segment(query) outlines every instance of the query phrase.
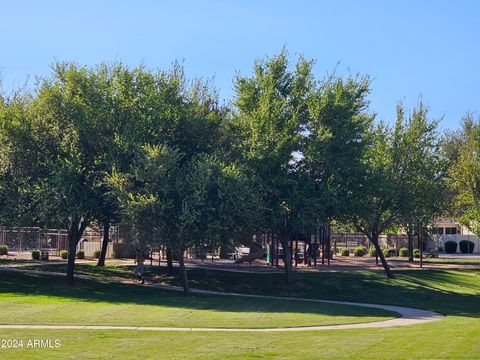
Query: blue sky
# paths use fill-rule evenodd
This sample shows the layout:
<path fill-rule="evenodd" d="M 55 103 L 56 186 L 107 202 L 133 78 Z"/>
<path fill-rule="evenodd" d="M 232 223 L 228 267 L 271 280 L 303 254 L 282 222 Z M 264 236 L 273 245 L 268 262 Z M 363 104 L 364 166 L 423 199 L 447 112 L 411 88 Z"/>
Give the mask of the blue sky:
<path fill-rule="evenodd" d="M 102 61 L 120 60 L 133 67 L 143 61 L 149 68 L 166 68 L 176 59 L 183 59 L 188 76 L 214 77 L 222 98 L 231 99 L 233 74 L 237 71 L 249 75 L 254 58 L 278 53 L 285 44 L 293 56 L 301 53 L 317 60 L 315 72 L 319 78 L 335 69 L 340 74 L 354 73 L 368 74 L 373 77 L 371 107 L 380 119 L 393 121 L 396 103 L 402 99 L 407 106 L 412 106 L 421 94 L 430 107 L 432 117 L 443 117 L 442 128 L 457 128 L 459 119 L 468 111 L 480 112 L 480 1 L 453 0 L 313 1 L 155 1 L 151 0 L 123 1 L 98 0 L 68 1 L 0 1 L 0 66 L 2 70 L 3 86 L 7 91 L 38 75 L 48 75 L 50 65 L 55 59 L 93 65 Z"/>

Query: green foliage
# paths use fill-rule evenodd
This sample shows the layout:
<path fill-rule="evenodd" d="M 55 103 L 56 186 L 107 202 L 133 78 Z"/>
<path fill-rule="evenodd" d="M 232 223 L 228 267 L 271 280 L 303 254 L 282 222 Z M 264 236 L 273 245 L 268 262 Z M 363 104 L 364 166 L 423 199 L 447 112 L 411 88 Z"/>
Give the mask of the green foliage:
<path fill-rule="evenodd" d="M 480 188 L 478 185 L 480 181 L 480 142 L 480 124 L 479 119 L 475 120 L 470 113 L 463 120 L 462 127 L 459 138 L 460 141 L 456 144 L 456 157 L 451 159 L 452 165 L 450 171 L 450 181 L 451 185 L 455 191 L 455 210 L 462 223 L 478 235 L 480 235 Z"/>
<path fill-rule="evenodd" d="M 85 254 L 84 251 L 81 250 L 77 252 L 76 257 L 79 259 L 83 259 L 85 258 Z"/>
<path fill-rule="evenodd" d="M 311 72 L 312 62 L 300 58 L 294 68 L 290 69 L 287 53 L 284 49 L 279 55 L 262 60 L 257 60 L 254 65 L 254 75 L 250 77 L 237 76 L 235 84 L 236 96 L 235 106 L 238 110 L 237 122 L 242 134 L 242 155 L 260 183 L 262 191 L 261 196 L 266 205 L 263 216 L 264 222 L 263 227 L 270 229 L 280 235 L 281 240 L 304 225 L 308 216 L 313 216 L 309 210 L 307 191 L 309 187 L 307 178 L 295 171 L 299 161 L 295 156 L 301 149 L 302 131 L 308 121 L 307 102 L 309 94 L 313 85 Z"/>
<path fill-rule="evenodd" d="M 414 107 L 410 114 L 405 114 L 406 110 L 401 103 L 397 108 L 397 122 L 394 133 L 395 145 L 398 149 L 398 154 L 394 161 L 399 163 L 401 172 L 398 181 L 398 192 L 400 196 L 398 204 L 399 218 L 398 223 L 402 225 L 410 236 L 427 230 L 427 226 L 433 221 L 435 217 L 443 214 L 447 204 L 445 200 L 448 189 L 446 179 L 448 164 L 443 157 L 439 147 L 440 142 L 438 134 L 438 122 L 429 119 L 428 110 L 421 98 L 418 105 Z"/>
<path fill-rule="evenodd" d="M 408 248 L 403 247 L 399 249 L 399 256 L 402 257 L 408 257 Z"/>
<path fill-rule="evenodd" d="M 366 247 L 364 246 L 357 246 L 354 250 L 354 256 L 357 257 L 362 257 L 366 255 L 367 253 L 368 252 Z"/>
<path fill-rule="evenodd" d="M 347 258 L 350 254 L 349 249 L 345 248 L 341 248 L 343 249 L 340 249 L 340 252 L 341 256 L 346 256 Z"/>
<path fill-rule="evenodd" d="M 93 256 L 95 259 L 99 259 L 101 254 L 101 251 L 100 250 L 96 250 L 93 252 Z"/>
<path fill-rule="evenodd" d="M 217 93 L 207 81 L 187 80 L 182 67 L 177 63 L 168 71 L 150 71 L 143 66 L 128 68 L 119 63 L 89 67 L 71 63 L 56 63 L 51 76 L 40 81 L 34 93 L 2 99 L 0 109 L 0 222 L 68 228 L 68 243 L 72 252 L 90 222 L 111 223 L 122 222 L 128 231 L 126 239 L 140 251 L 148 246 L 167 245 L 181 261 L 186 248 L 218 249 L 249 242 L 255 231 L 275 232 L 288 254 L 287 243 L 293 233 L 312 233 L 322 222 L 349 223 L 377 245 L 379 233 L 402 226 L 410 233 L 420 230 L 442 209 L 445 166 L 437 151 L 436 123 L 427 120 L 427 110 L 421 102 L 407 117 L 403 106 L 398 105 L 396 126 L 373 125 L 374 116 L 368 108 L 370 78 L 361 76 L 342 78 L 334 75 L 317 82 L 312 72 L 313 62 L 302 57 L 292 66 L 287 51 L 283 50 L 279 55 L 255 61 L 252 76 L 237 75 L 232 110 L 220 104 Z M 465 121 L 465 146 L 456 150 L 458 165 L 452 173 L 464 221 L 473 227 L 478 199 L 476 192 L 478 123 Z M 290 256 L 286 256 L 286 271 L 291 274 Z M 124 256 L 118 248 L 115 256 Z M 355 248 L 356 257 L 363 252 Z"/>
<path fill-rule="evenodd" d="M 413 257 L 416 258 L 420 258 L 420 250 L 418 249 L 414 249 L 413 252 Z"/>
<path fill-rule="evenodd" d="M 457 242 L 453 241 L 446 241 L 444 244 L 445 248 L 445 252 L 448 254 L 452 254 L 457 252 L 457 246 L 458 246 Z"/>
<path fill-rule="evenodd" d="M 318 83 L 309 95 L 308 108 L 309 116 L 307 126 L 309 132 L 305 139 L 305 143 L 301 150 L 304 156 L 301 162 L 303 169 L 307 170 L 315 185 L 313 194 L 315 202 L 317 216 L 323 219 L 330 219 L 334 218 L 345 219 L 347 214 L 351 213 L 351 194 L 356 191 L 359 184 L 358 179 L 366 173 L 364 158 L 366 149 L 368 145 L 368 130 L 372 123 L 373 117 L 368 111 L 368 102 L 367 98 L 370 92 L 370 79 L 366 77 L 349 77 L 345 79 L 335 76 L 331 76 Z"/>
<path fill-rule="evenodd" d="M 0 248 L 0 255 L 8 255 L 8 246 L 4 245 L 1 245 Z"/>
<path fill-rule="evenodd" d="M 389 256 L 394 257 L 392 256 L 397 256 L 398 252 L 397 254 L 397 249 L 395 248 L 388 248 L 387 251 L 389 254 Z"/>
<path fill-rule="evenodd" d="M 40 260 L 40 251 L 38 250 L 33 250 L 31 254 L 33 260 Z"/>
<path fill-rule="evenodd" d="M 474 253 L 473 252 L 475 246 L 474 242 L 467 240 L 461 240 L 459 243 L 460 252 L 468 254 Z"/>
<path fill-rule="evenodd" d="M 412 114 L 406 118 L 402 104 L 397 107 L 397 118 L 394 128 L 381 122 L 370 130 L 370 144 L 365 155 L 366 175 L 360 178 L 362 183 L 358 188 L 358 192 L 352 196 L 352 212 L 351 221 L 356 224 L 357 229 L 367 235 L 374 243 L 378 244 L 378 235 L 391 228 L 403 224 L 409 233 L 413 231 L 411 227 L 431 220 L 433 216 L 439 213 L 443 204 L 443 198 L 445 171 L 443 167 L 438 147 L 437 122 L 427 120 L 427 111 L 420 100 L 419 105 L 413 109 Z M 394 277 L 388 266 L 384 265 L 388 277 Z M 381 252 L 380 257 L 386 252 Z"/>
<path fill-rule="evenodd" d="M 387 258 L 395 256 L 397 256 L 397 250 L 394 248 L 389 248 L 387 249 L 382 249 L 382 251 L 383 255 Z"/>
<path fill-rule="evenodd" d="M 63 259 L 67 259 L 68 257 L 68 253 L 70 253 L 66 250 L 61 250 L 60 253 L 60 257 Z"/>
<path fill-rule="evenodd" d="M 376 257 L 377 255 L 376 249 L 372 246 L 373 247 L 370 247 L 369 251 L 369 255 L 372 257 Z"/>

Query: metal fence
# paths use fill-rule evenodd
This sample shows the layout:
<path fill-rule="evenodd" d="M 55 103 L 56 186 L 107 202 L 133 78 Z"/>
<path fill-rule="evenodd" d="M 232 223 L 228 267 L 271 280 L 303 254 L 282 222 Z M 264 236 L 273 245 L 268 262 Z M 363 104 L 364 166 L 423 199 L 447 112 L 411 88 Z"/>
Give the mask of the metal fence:
<path fill-rule="evenodd" d="M 6 245 L 11 252 L 28 252 L 34 249 L 48 251 L 53 255 L 58 255 L 60 250 L 64 250 L 68 248 L 67 234 L 67 230 L 63 229 L 44 229 L 37 227 L 10 227 L 0 226 L 0 245 Z M 80 243 L 87 242 L 101 242 L 103 236 L 102 231 L 91 229 L 87 229 L 84 234 Z M 118 240 L 118 233 L 117 229 L 112 227 L 110 237 L 113 241 Z"/>
<path fill-rule="evenodd" d="M 341 248 L 346 248 L 352 250 L 358 246 L 364 246 L 368 248 L 370 247 L 370 243 L 365 235 L 357 233 L 332 233 L 331 236 L 332 244 L 335 253 Z"/>
<path fill-rule="evenodd" d="M 43 250 L 47 250 L 54 253 L 67 248 L 67 231 L 60 229 L 43 229 L 36 227 L 6 227 L 0 226 L 0 245 L 5 245 L 13 252 L 26 252 L 34 249 Z"/>

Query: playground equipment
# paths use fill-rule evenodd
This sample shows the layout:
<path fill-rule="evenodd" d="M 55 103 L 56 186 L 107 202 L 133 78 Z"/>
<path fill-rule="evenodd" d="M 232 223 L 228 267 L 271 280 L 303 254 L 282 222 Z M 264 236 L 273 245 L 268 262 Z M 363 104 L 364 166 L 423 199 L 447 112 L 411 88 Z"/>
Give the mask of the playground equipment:
<path fill-rule="evenodd" d="M 236 264 L 239 264 L 247 262 L 251 263 L 255 260 L 260 259 L 264 257 L 266 253 L 261 244 L 257 243 L 253 243 L 251 247 L 250 248 L 250 254 L 246 255 L 243 256 L 235 261 Z"/>
<path fill-rule="evenodd" d="M 317 258 L 321 259 L 321 264 L 329 266 L 335 250 L 335 243 L 332 244 L 332 236 L 329 224 L 322 224 L 311 233 L 298 233 L 292 234 L 289 243 L 291 262 L 295 267 L 302 263 L 308 266 L 317 266 Z M 284 252 L 283 246 L 280 241 L 274 233 L 262 233 L 255 236 L 256 238 L 267 250 L 266 258 L 268 264 L 275 267 L 279 267 L 279 260 L 284 260 Z"/>

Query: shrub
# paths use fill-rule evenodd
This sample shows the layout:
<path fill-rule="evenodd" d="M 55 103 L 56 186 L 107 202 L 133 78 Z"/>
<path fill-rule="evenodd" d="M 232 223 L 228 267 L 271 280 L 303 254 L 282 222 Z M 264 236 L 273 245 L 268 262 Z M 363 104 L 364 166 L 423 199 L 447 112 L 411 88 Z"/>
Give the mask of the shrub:
<path fill-rule="evenodd" d="M 64 250 L 60 251 L 60 257 L 63 259 L 67 259 L 68 257 L 68 252 L 67 250 Z"/>
<path fill-rule="evenodd" d="M 78 259 L 83 259 L 85 258 L 85 254 L 84 251 L 80 251 L 82 250 L 78 251 L 76 255 Z"/>
<path fill-rule="evenodd" d="M 340 249 L 340 252 L 341 256 L 346 256 L 347 258 L 350 254 L 349 249 L 345 248 L 341 248 L 343 249 Z"/>
<path fill-rule="evenodd" d="M 413 252 L 413 257 L 416 258 L 420 258 L 420 250 L 418 249 L 414 249 Z"/>
<path fill-rule="evenodd" d="M 429 250 L 428 254 L 428 258 L 436 258 L 440 257 L 438 255 L 438 250 L 432 250 L 434 249 L 430 250 Z"/>
<path fill-rule="evenodd" d="M 389 256 L 397 256 L 397 249 L 393 248 L 388 248 L 387 251 L 389 254 Z"/>
<path fill-rule="evenodd" d="M 408 255 L 408 249 L 404 247 L 403 247 L 399 249 L 399 256 L 402 257 L 407 257 Z"/>
<path fill-rule="evenodd" d="M 99 250 L 95 250 L 93 254 L 93 256 L 95 259 L 99 259 L 101 254 L 101 251 Z"/>
<path fill-rule="evenodd" d="M 3 245 L 1 246 L 0 247 L 0 255 L 8 255 L 8 246 Z"/>
<path fill-rule="evenodd" d="M 473 253 L 474 248 L 475 244 L 471 241 L 467 240 L 461 240 L 459 243 L 459 247 L 461 252 L 464 253 L 469 253 L 469 254 Z"/>
<path fill-rule="evenodd" d="M 354 252 L 354 256 L 358 257 L 362 257 L 367 254 L 367 248 L 363 246 L 359 246 L 355 248 Z"/>
<path fill-rule="evenodd" d="M 456 253 L 457 249 L 457 242 L 453 241 L 448 241 L 444 243 L 445 248 L 445 252 L 449 254 L 451 254 Z"/>
<path fill-rule="evenodd" d="M 373 247 L 371 247 L 369 251 L 369 255 L 373 257 L 377 256 L 377 253 L 375 248 Z"/>
<path fill-rule="evenodd" d="M 391 255 L 391 251 L 390 253 L 389 249 L 382 249 L 382 251 L 384 255 L 385 258 L 389 258 Z"/>
<path fill-rule="evenodd" d="M 40 251 L 38 250 L 33 250 L 31 254 L 33 260 L 40 260 Z"/>

